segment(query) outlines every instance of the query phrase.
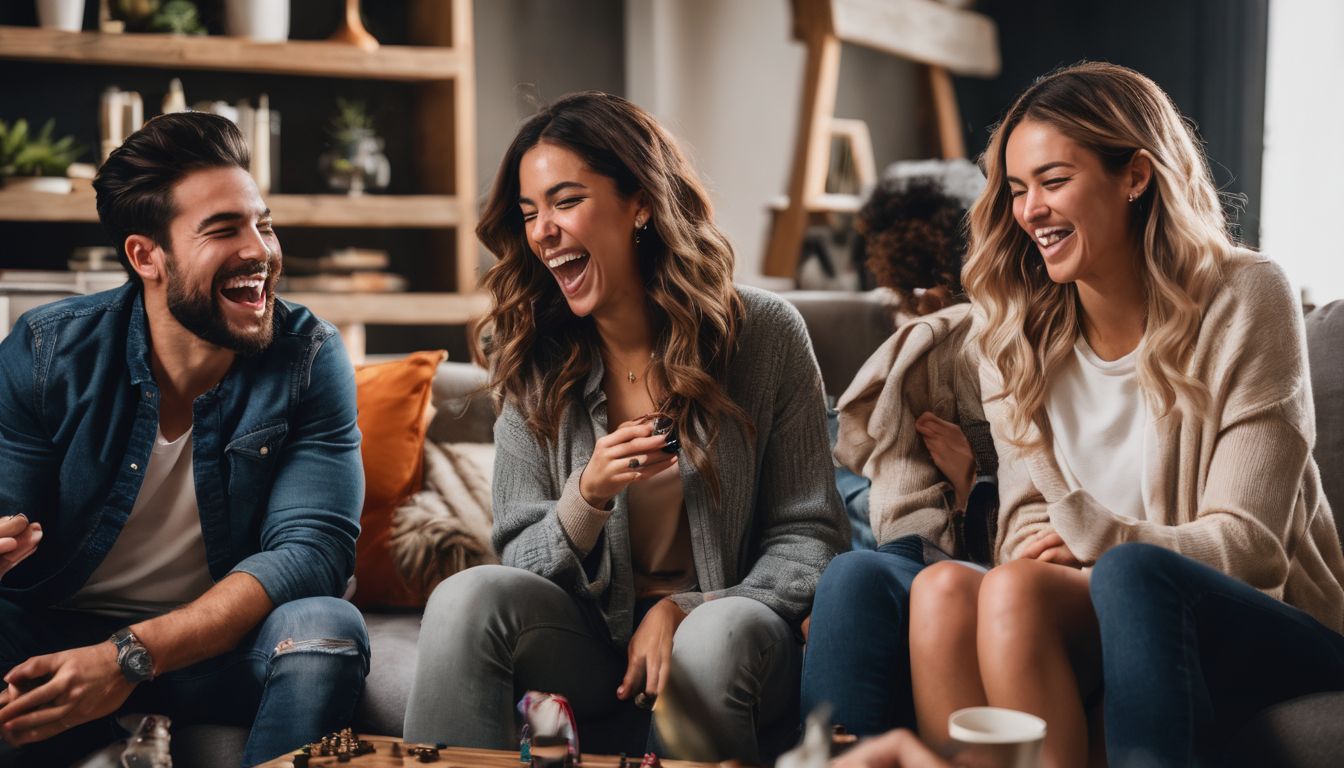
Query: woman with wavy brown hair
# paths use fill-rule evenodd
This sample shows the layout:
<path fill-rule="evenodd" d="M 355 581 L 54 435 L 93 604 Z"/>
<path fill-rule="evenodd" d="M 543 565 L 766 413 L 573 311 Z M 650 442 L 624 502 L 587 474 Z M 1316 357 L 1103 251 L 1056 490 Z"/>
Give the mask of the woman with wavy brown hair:
<path fill-rule="evenodd" d="M 758 731 L 792 735 L 801 655 L 797 628 L 808 612 L 819 574 L 849 536 L 832 478 L 820 376 L 800 314 L 772 293 L 733 286 L 733 251 L 713 221 L 708 197 L 672 138 L 646 112 L 618 97 L 592 92 L 566 96 L 525 122 L 505 155 L 477 232 L 499 260 L 483 280 L 494 300 L 484 352 L 497 402 L 494 543 L 504 565 L 472 568 L 446 580 L 429 600 L 405 731 L 408 739 L 501 748 L 516 744 L 512 704 L 529 688 L 566 695 L 588 739 L 597 723 L 630 716 L 632 706 L 649 706 L 672 678 L 685 699 L 704 701 L 698 758 L 759 760 Z"/>
<path fill-rule="evenodd" d="M 1168 97 L 1152 80 L 1124 67 L 1088 62 L 1044 76 L 1018 98 L 994 133 L 984 157 L 988 186 L 971 211 L 971 246 L 963 278 L 976 310 L 982 392 L 999 459 L 1000 517 L 996 567 L 985 575 L 951 562 L 930 566 L 913 581 L 910 618 L 913 685 L 920 733 L 937 744 L 947 740 L 947 715 L 961 707 L 989 704 L 1032 712 L 1048 721 L 1044 765 L 1079 766 L 1089 761 L 1087 706 L 1100 701 L 1104 671 L 1106 750 L 1113 765 L 1192 765 L 1212 758 L 1216 734 L 1238 726 L 1260 705 L 1344 683 L 1344 559 L 1311 453 L 1314 433 L 1301 312 L 1278 265 L 1233 243 L 1201 146 Z M 1236 652 L 1201 653 L 1231 642 Z"/>

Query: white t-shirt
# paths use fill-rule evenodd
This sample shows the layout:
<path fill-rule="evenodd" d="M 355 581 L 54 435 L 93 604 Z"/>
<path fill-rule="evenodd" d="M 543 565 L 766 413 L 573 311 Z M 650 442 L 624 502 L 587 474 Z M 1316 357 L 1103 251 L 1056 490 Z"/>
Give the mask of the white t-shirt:
<path fill-rule="evenodd" d="M 1084 489 L 1111 512 L 1142 520 L 1146 517 L 1144 502 L 1147 473 L 1143 471 L 1145 458 L 1156 442 L 1156 431 L 1137 377 L 1137 349 L 1113 362 L 1100 359 L 1080 334 L 1073 352 L 1055 375 L 1046 400 L 1046 412 L 1053 435 L 1053 454 L 1070 490 Z"/>
<path fill-rule="evenodd" d="M 136 502 L 112 549 L 76 595 L 63 604 L 63 608 L 114 615 L 161 614 L 197 598 L 215 584 L 209 573 L 194 484 L 192 434 L 190 429 L 171 443 L 158 433 Z"/>

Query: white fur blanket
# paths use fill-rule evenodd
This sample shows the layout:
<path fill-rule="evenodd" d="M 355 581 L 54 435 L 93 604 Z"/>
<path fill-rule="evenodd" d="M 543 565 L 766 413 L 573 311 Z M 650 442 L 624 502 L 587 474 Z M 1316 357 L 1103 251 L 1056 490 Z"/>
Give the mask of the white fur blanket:
<path fill-rule="evenodd" d="M 491 481 L 495 449 L 493 444 L 461 443 L 438 443 L 426 441 L 424 451 L 425 466 L 423 490 L 413 495 L 394 512 L 390 545 L 394 564 L 404 581 L 428 596 L 439 582 L 457 572 L 474 565 L 499 562 L 491 546 Z"/>

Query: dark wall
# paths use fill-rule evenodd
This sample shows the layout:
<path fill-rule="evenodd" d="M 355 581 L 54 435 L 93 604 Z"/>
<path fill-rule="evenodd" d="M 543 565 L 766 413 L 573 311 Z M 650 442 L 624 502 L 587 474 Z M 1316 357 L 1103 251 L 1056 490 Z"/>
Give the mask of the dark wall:
<path fill-rule="evenodd" d="M 974 156 L 983 151 L 990 129 L 1015 97 L 1037 77 L 1056 68 L 1083 60 L 1104 60 L 1134 68 L 1152 78 L 1168 92 L 1180 110 L 1195 123 L 1207 149 L 1216 184 L 1225 195 L 1242 239 L 1252 244 L 1258 241 L 1263 130 L 1268 0 L 1030 0 L 981 0 L 975 8 L 997 22 L 1004 65 L 1002 74 L 993 80 L 957 79 L 958 100 L 967 128 L 968 151 Z M 1244 211 L 1234 210 L 1243 204 L 1233 196 L 1245 196 Z"/>

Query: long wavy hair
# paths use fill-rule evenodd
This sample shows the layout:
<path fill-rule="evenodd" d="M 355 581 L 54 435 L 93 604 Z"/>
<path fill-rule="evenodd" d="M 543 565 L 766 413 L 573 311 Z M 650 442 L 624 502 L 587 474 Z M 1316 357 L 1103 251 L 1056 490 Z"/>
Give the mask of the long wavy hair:
<path fill-rule="evenodd" d="M 1139 383 L 1155 415 L 1163 415 L 1176 407 L 1201 416 L 1208 409 L 1209 389 L 1186 370 L 1204 311 L 1221 280 L 1221 265 L 1235 247 L 1200 141 L 1163 90 L 1149 78 L 1130 69 L 1106 63 L 1084 62 L 1041 77 L 1018 98 L 994 131 L 982 161 L 987 177 L 986 188 L 969 213 L 971 242 L 962 280 L 973 302 L 979 306 L 985 321 L 979 340 L 980 350 L 1002 375 L 1004 390 L 989 396 L 1011 399 L 1009 439 L 1025 445 L 1031 423 L 1050 434 L 1043 415 L 1050 379 L 1070 353 L 1081 330 L 1081 312 L 1076 286 L 1052 282 L 1034 241 L 1016 224 L 1005 168 L 1006 145 L 1011 132 L 1026 119 L 1048 124 L 1096 155 L 1107 172 L 1120 173 L 1141 152 L 1152 162 L 1153 176 L 1145 191 L 1131 206 L 1132 235 L 1140 250 L 1145 301 L 1145 326 L 1137 357 Z"/>
<path fill-rule="evenodd" d="M 726 237 L 713 223 L 710 199 L 673 139 L 646 111 L 621 98 L 598 91 L 570 94 L 541 109 L 523 124 L 504 156 L 476 231 L 479 238 L 498 259 L 482 280 L 494 300 L 477 354 L 490 371 L 496 409 L 507 401 L 516 404 L 533 433 L 553 445 L 566 410 L 574 405 L 600 353 L 595 323 L 572 314 L 553 276 L 529 248 L 519 204 L 519 166 L 524 153 L 543 142 L 566 148 L 579 156 L 592 171 L 611 178 L 624 198 L 643 192 L 652 211 L 648 226 L 640 234 L 635 251 L 655 329 L 655 356 L 646 375 L 664 396 L 658 408 L 676 421 L 683 453 L 706 478 L 716 498 L 720 485 L 710 457 L 725 416 L 739 423 L 747 434 L 755 434 L 748 415 L 725 391 L 726 376 L 744 314 L 743 303 L 733 283 L 734 254 Z"/>

